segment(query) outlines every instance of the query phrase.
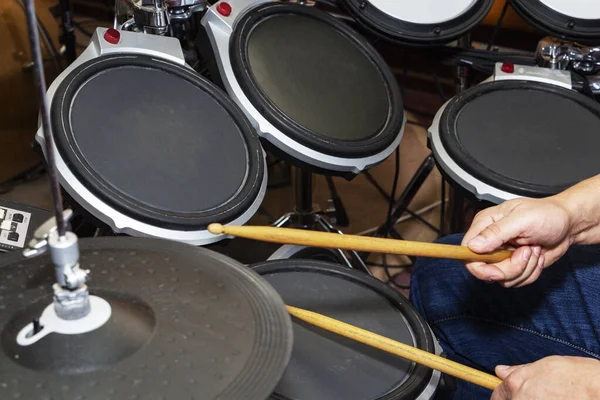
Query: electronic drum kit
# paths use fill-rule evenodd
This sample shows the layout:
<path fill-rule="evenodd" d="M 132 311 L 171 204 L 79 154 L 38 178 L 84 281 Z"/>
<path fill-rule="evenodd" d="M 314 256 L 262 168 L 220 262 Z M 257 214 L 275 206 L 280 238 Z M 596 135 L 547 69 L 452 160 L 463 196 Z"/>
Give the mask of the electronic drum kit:
<path fill-rule="evenodd" d="M 380 164 L 400 143 L 406 121 L 401 95 L 393 74 L 371 44 L 351 28 L 315 7 L 267 0 L 233 0 L 214 3 L 132 0 L 132 19 L 120 29 L 98 28 L 84 52 L 47 88 L 48 121 L 43 117 L 36 139 L 44 150 L 56 188 L 59 183 L 72 205 L 122 236 L 79 239 L 62 224 L 72 214 L 57 207 L 57 217 L 41 227 L 25 251 L 0 258 L 0 389 L 3 398 L 44 399 L 375 399 L 432 399 L 436 391 L 451 388 L 452 381 L 436 371 L 343 338 L 289 317 L 284 304 L 314 310 L 440 356 L 441 349 L 427 324 L 403 296 L 369 275 L 333 263 L 295 258 L 272 260 L 247 267 L 228 257 L 200 247 L 227 238 L 208 232 L 208 224 L 245 225 L 256 212 L 266 192 L 265 146 L 300 166 L 330 174 L 352 176 Z M 492 78 L 457 95 L 440 109 L 430 130 L 430 144 L 439 169 L 453 184 L 495 204 L 518 196 L 535 197 L 549 196 L 600 171 L 593 153 L 600 141 L 600 105 L 573 89 L 569 71 L 499 63 Z M 360 25 L 388 41 L 416 46 L 446 44 L 464 34 L 483 19 L 492 5 L 492 0 L 432 1 L 341 0 L 341 4 Z M 600 41 L 600 15 L 588 1 L 514 0 L 512 6 L 538 27 L 562 39 Z M 207 59 L 211 81 L 190 68 L 171 24 L 192 15 L 201 17 L 195 42 L 202 57 Z"/>

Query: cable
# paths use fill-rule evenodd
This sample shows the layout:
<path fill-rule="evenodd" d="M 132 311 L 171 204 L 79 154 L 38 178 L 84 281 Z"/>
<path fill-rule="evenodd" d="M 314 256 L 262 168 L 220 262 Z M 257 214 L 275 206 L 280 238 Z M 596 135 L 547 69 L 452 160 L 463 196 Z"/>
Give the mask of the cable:
<path fill-rule="evenodd" d="M 438 75 L 435 66 L 434 67 L 433 73 L 434 81 L 435 85 L 441 100 L 443 104 L 444 103 L 446 102 L 446 97 L 443 91 L 443 89 Z"/>
<path fill-rule="evenodd" d="M 385 266 L 383 268 L 387 278 L 388 278 L 388 284 L 389 284 L 398 288 L 403 289 L 410 289 L 410 285 L 401 285 L 395 282 L 394 280 L 394 276 L 392 276 L 389 270 L 390 266 L 389 268 L 386 264 L 387 260 L 387 255 L 383 254 L 382 258 Z M 402 264 L 404 265 L 397 266 L 393 266 L 393 268 L 401 268 L 412 267 L 412 264 Z"/>
<path fill-rule="evenodd" d="M 387 265 L 387 255 L 382 253 L 382 259 L 383 263 L 367 262 L 366 264 L 373 267 L 382 268 L 388 280 L 387 283 L 400 289 L 406 289 L 406 290 L 410 289 L 410 285 L 401 285 L 395 282 L 395 278 L 399 273 L 392 275 L 390 271 L 391 268 L 397 269 L 404 268 L 412 268 L 414 264 Z"/>
<path fill-rule="evenodd" d="M 385 225 L 388 227 L 384 233 L 384 237 L 388 236 L 390 231 L 394 224 L 392 222 L 393 207 L 395 202 L 396 195 L 398 184 L 400 169 L 400 155 L 399 146 L 396 149 L 395 165 L 394 180 L 392 185 L 392 189 L 390 197 L 389 202 L 388 212 Z"/>
<path fill-rule="evenodd" d="M 331 196 L 331 200 L 333 203 L 333 208 L 335 212 L 336 225 L 342 227 L 347 227 L 349 224 L 349 219 L 346 210 L 340 197 L 332 177 L 327 175 L 325 177 Z"/>
<path fill-rule="evenodd" d="M 273 167 L 273 166 L 277 165 L 283 161 L 281 159 L 277 159 L 273 161 L 268 163 L 267 166 L 269 168 Z"/>
<path fill-rule="evenodd" d="M 393 211 L 396 195 L 398 184 L 400 169 L 400 154 L 399 147 L 396 148 L 395 167 L 394 178 L 392 186 L 391 194 L 389 200 L 389 204 L 387 216 L 386 220 L 384 224 L 384 228 L 383 237 L 386 238 L 388 237 L 394 225 L 392 221 Z M 387 262 L 386 254 L 383 254 L 382 256 L 383 266 L 387 276 L 391 276 L 388 269 Z"/>
<path fill-rule="evenodd" d="M 439 229 L 435 226 L 420 216 L 416 214 L 412 211 L 406 208 L 405 212 L 409 214 L 409 216 L 415 219 L 425 225 L 433 231 L 439 234 Z"/>
<path fill-rule="evenodd" d="M 417 215 L 421 215 L 432 210 L 433 209 L 441 205 L 443 201 L 437 201 L 433 203 L 418 210 L 412 213 Z M 380 226 L 375 226 L 377 227 L 370 228 L 361 232 L 355 234 L 361 236 L 365 236 L 370 234 L 376 231 Z M 413 218 L 413 215 L 407 215 L 399 218 L 395 223 L 396 224 L 404 222 Z M 446 203 L 449 199 L 445 199 Z"/>
<path fill-rule="evenodd" d="M 38 163 L 37 165 L 10 179 L 0 183 L 0 194 L 4 194 L 8 193 L 12 190 L 19 185 L 26 183 L 31 182 L 40 178 L 44 175 L 46 171 L 44 163 Z"/>
<path fill-rule="evenodd" d="M 573 88 L 579 91 L 590 98 L 595 99 L 595 96 L 592 89 L 588 78 L 584 75 L 575 71 L 571 71 L 572 76 L 577 78 L 573 80 Z"/>
<path fill-rule="evenodd" d="M 410 290 L 410 285 L 401 285 L 395 282 L 395 277 L 399 274 L 396 274 L 392 276 L 388 268 L 384 268 L 384 270 L 388 279 L 388 284 L 397 288 L 401 289 Z M 405 264 L 407 265 L 403 268 L 411 268 L 414 266 L 411 264 Z M 398 267 L 393 267 L 396 268 Z"/>
<path fill-rule="evenodd" d="M 336 0 L 314 0 L 315 4 L 320 4 L 333 8 L 339 8 L 339 5 L 338 5 Z"/>
<path fill-rule="evenodd" d="M 533 66 L 537 65 L 536 56 L 534 53 L 524 52 L 520 53 L 512 52 L 496 52 L 484 50 L 471 49 L 467 50 L 455 48 L 446 48 L 441 51 L 442 55 L 441 62 L 448 65 L 466 65 L 480 72 L 489 74 L 493 73 L 496 62 L 510 62 L 516 64 Z"/>
<path fill-rule="evenodd" d="M 506 2 L 502 10 L 496 23 L 489 43 L 488 44 L 487 49 L 488 51 L 492 49 L 496 39 L 497 35 L 498 34 L 504 18 L 508 9 L 510 5 L 510 1 L 506 1 Z"/>
<path fill-rule="evenodd" d="M 389 202 L 394 200 L 392 198 L 370 173 L 369 171 L 364 171 L 363 174 L 367 179 L 377 190 L 382 196 L 385 200 Z M 439 234 L 439 229 L 432 224 L 413 212 L 408 208 L 403 211 L 407 213 L 412 217 L 416 219 L 422 223 L 435 232 Z"/>
<path fill-rule="evenodd" d="M 413 125 L 418 126 L 427 130 L 430 128 L 426 125 L 422 123 L 415 121 L 407 120 L 406 123 L 409 124 Z"/>

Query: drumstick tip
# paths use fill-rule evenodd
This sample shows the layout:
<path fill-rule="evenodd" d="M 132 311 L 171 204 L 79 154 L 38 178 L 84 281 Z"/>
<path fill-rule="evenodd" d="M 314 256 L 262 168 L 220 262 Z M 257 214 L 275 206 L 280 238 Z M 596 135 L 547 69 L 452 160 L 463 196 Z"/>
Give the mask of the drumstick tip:
<path fill-rule="evenodd" d="M 213 234 L 220 234 L 224 233 L 224 228 L 222 224 L 217 223 L 213 223 L 208 226 L 208 231 Z"/>

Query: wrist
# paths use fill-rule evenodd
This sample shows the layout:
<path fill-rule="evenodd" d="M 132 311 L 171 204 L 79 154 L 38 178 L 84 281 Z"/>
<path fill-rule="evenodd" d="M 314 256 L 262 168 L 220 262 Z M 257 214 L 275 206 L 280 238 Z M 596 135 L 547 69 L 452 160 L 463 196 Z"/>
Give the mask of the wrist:
<path fill-rule="evenodd" d="M 551 198 L 566 212 L 566 225 L 567 233 L 570 245 L 575 244 L 585 244 L 590 242 L 590 231 L 599 226 L 600 222 L 597 217 L 598 214 L 595 209 L 599 207 L 589 203 L 589 198 L 583 198 L 577 193 L 572 193 L 566 191 Z"/>

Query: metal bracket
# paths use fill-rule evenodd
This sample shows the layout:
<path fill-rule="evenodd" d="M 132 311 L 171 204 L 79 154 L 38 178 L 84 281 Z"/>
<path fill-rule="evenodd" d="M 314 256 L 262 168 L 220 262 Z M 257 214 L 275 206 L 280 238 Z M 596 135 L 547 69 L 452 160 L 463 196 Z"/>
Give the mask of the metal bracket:
<path fill-rule="evenodd" d="M 594 74 L 600 71 L 600 48 L 596 47 L 586 47 L 573 43 L 566 43 L 553 38 L 544 38 L 539 42 L 537 51 L 538 55 L 542 62 L 542 66 L 553 69 L 560 69 L 564 70 L 571 68 L 575 71 L 584 74 Z"/>
<path fill-rule="evenodd" d="M 44 254 L 48 249 L 48 238 L 50 234 L 56 230 L 56 218 L 54 217 L 49 219 L 44 223 L 35 231 L 34 236 L 27 245 L 27 246 L 23 251 L 23 255 L 28 258 Z M 63 210 L 63 218 L 67 223 L 73 215 L 73 211 L 69 209 Z"/>

